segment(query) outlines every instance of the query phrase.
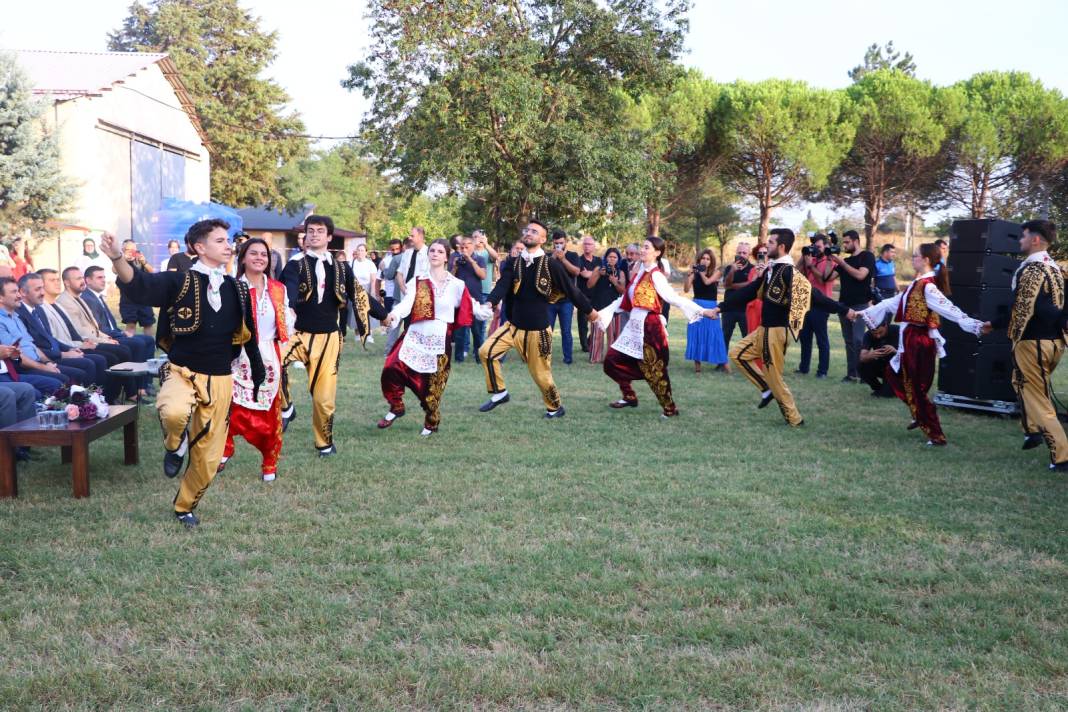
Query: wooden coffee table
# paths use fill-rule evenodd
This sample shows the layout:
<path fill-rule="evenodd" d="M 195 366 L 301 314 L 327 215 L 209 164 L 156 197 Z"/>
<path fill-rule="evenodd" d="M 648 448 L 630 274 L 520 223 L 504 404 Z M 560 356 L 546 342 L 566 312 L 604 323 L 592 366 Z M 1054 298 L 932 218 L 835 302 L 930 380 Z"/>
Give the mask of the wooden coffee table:
<path fill-rule="evenodd" d="M 0 430 L 0 498 L 17 497 L 18 493 L 15 448 L 57 446 L 61 447 L 61 460 L 63 464 L 71 463 L 74 498 L 89 497 L 89 465 L 88 450 L 89 443 L 122 427 L 124 436 L 124 465 L 136 465 L 139 461 L 138 436 L 138 405 L 122 406 L 109 406 L 109 417 L 90 421 L 74 421 L 59 429 L 41 429 L 36 418 L 25 420 Z"/>

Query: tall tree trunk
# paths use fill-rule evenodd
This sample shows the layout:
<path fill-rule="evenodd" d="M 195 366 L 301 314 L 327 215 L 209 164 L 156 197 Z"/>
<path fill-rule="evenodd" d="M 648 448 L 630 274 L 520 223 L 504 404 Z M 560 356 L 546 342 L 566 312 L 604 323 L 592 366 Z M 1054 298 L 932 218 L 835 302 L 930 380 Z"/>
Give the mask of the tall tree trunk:
<path fill-rule="evenodd" d="M 659 206 L 650 201 L 646 206 L 647 218 L 646 222 L 647 226 L 646 236 L 659 236 L 661 225 L 661 210 Z"/>
<path fill-rule="evenodd" d="M 765 202 L 760 202 L 760 212 L 759 216 L 760 218 L 759 229 L 757 238 L 758 246 L 762 246 L 766 243 L 768 238 L 770 221 L 772 210 Z"/>
<path fill-rule="evenodd" d="M 865 247 L 868 251 L 873 249 L 875 233 L 880 222 L 882 209 L 882 201 L 878 198 L 872 198 L 865 201 Z"/>

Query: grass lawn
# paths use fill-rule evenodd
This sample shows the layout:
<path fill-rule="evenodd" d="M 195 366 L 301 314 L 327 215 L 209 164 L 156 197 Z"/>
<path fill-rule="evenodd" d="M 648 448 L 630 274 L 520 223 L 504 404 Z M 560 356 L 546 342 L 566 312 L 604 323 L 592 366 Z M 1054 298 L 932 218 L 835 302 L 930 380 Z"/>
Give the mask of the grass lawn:
<path fill-rule="evenodd" d="M 0 501 L 0 709 L 620 708 L 842 710 L 949 709 L 1068 709 L 1067 479 L 1048 473 L 1046 450 L 1023 451 L 1017 422 L 942 410 L 949 447 L 927 449 L 900 402 L 871 399 L 865 386 L 841 384 L 845 360 L 835 327 L 830 380 L 788 375 L 807 426 L 788 430 L 775 407 L 756 412 L 757 393 L 741 376 L 695 375 L 683 357 L 684 333 L 673 325 L 671 374 L 682 417 L 663 422 L 647 386 L 636 384 L 642 407 L 616 412 L 605 405 L 619 393 L 596 365 L 562 365 L 557 343 L 555 374 L 569 415 L 550 423 L 524 367 L 513 354 L 504 366 L 513 402 L 488 415 L 476 412 L 485 396 L 480 366 L 456 364 L 444 401 L 441 433 L 423 441 L 419 405 L 408 395 L 409 416 L 384 433 L 374 427 L 385 408 L 378 386 L 382 339 L 365 354 L 349 345 L 343 359 L 336 430 L 340 455 L 325 461 L 313 457 L 307 392 L 298 394 L 300 417 L 288 434 L 276 483 L 258 481 L 258 454 L 244 443 L 199 507 L 200 530 L 185 532 L 169 514 L 176 484 L 161 476 L 159 431 L 153 410 L 142 412 L 142 467 L 122 468 L 119 436 L 97 442 L 92 453 L 92 498 L 75 501 L 57 452 L 21 469 L 19 500 Z"/>

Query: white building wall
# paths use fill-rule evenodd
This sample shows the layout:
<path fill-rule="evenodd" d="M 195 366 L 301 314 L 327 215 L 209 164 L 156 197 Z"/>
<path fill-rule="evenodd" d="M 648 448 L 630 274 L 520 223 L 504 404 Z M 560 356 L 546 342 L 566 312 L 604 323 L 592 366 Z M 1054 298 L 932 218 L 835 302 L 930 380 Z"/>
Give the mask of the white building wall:
<path fill-rule="evenodd" d="M 159 184 L 169 196 L 203 203 L 210 199 L 210 162 L 209 155 L 188 115 L 182 110 L 173 89 L 157 64 L 153 64 L 98 97 L 89 96 L 55 103 L 49 113 L 50 128 L 57 127 L 63 171 L 78 185 L 75 206 L 65 222 L 90 228 L 93 236 L 99 237 L 99 231 L 109 230 L 122 240 L 130 237 L 132 226 L 132 199 L 137 193 L 131 171 L 132 140 L 126 131 L 139 134 L 154 142 L 181 149 L 181 154 L 160 154 L 160 164 L 169 167 Z M 80 253 L 85 232 L 67 231 L 56 245 L 45 244 L 35 255 L 36 266 L 61 268 L 67 263 Z M 185 163 L 179 169 L 175 161 Z"/>

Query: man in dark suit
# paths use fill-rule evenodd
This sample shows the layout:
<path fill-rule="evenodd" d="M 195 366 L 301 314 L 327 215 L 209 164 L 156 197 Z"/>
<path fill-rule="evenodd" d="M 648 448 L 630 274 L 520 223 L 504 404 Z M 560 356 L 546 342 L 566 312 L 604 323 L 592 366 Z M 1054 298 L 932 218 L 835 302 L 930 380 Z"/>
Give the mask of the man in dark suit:
<path fill-rule="evenodd" d="M 114 339 L 129 349 L 134 361 L 144 361 L 153 357 L 155 350 L 155 342 L 153 337 L 145 334 L 137 334 L 133 336 L 126 336 L 103 299 L 103 294 L 106 287 L 104 270 L 97 266 L 91 266 L 84 271 L 85 288 L 80 295 L 82 299 L 89 307 L 99 326 L 101 332 Z"/>
<path fill-rule="evenodd" d="M 55 362 L 61 373 L 67 375 L 73 383 L 86 386 L 95 384 L 103 388 L 106 401 L 113 402 L 118 393 L 118 383 L 107 374 L 108 362 L 106 357 L 100 354 L 86 353 L 78 349 L 64 349 L 52 334 L 48 319 L 41 306 L 44 301 L 44 286 L 41 276 L 31 272 L 23 276 L 18 282 L 23 304 L 16 310 L 39 352 Z"/>

